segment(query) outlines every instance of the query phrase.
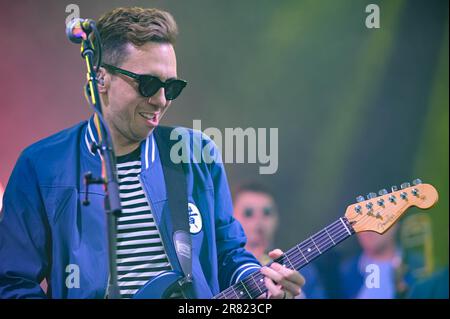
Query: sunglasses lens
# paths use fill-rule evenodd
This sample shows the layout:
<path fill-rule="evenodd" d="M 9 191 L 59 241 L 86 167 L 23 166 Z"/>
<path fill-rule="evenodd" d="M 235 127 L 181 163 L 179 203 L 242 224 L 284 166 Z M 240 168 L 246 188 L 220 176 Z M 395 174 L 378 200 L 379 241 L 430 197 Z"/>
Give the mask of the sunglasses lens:
<path fill-rule="evenodd" d="M 164 84 L 164 83 L 160 81 L 157 77 L 147 75 L 142 77 L 140 80 L 139 89 L 141 94 L 146 97 L 150 97 L 154 95 Z M 172 100 L 179 96 L 179 95 L 186 85 L 186 81 L 175 79 L 177 80 L 169 80 L 165 85 L 165 96 L 167 100 Z"/>
<path fill-rule="evenodd" d="M 178 97 L 186 85 L 186 82 L 181 80 L 172 80 L 166 84 L 165 91 L 165 95 L 167 100 L 173 100 Z"/>
<path fill-rule="evenodd" d="M 144 76 L 140 79 L 139 88 L 140 92 L 143 96 L 147 97 L 151 97 L 152 96 L 160 89 L 162 85 L 161 81 L 157 78 L 152 76 Z"/>

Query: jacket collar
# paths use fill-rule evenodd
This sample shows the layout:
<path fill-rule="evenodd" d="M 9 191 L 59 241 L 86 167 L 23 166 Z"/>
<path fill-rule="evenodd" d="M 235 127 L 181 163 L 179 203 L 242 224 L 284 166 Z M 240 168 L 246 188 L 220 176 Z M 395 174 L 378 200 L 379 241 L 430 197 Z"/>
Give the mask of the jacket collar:
<path fill-rule="evenodd" d="M 101 159 L 100 151 L 95 152 L 97 153 L 92 152 L 91 147 L 92 143 L 98 144 L 99 138 L 95 123 L 96 119 L 96 116 L 92 115 L 87 123 L 84 135 L 84 144 L 88 153 L 91 157 Z M 142 169 L 146 170 L 154 163 L 156 155 L 157 149 L 153 135 L 154 134 L 150 134 L 141 144 L 141 153 Z"/>

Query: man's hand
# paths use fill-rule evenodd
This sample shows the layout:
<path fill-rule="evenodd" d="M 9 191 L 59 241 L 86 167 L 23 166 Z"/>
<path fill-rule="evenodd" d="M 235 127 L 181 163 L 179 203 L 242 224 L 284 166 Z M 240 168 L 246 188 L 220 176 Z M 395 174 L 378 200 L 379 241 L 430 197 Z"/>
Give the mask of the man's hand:
<path fill-rule="evenodd" d="M 279 264 L 279 263 L 274 262 L 268 267 L 266 266 L 261 268 L 261 272 L 265 277 L 265 285 L 268 290 L 268 297 L 274 299 L 291 299 L 297 296 L 301 293 L 301 288 L 305 283 L 305 279 L 298 271 L 290 269 Z M 270 258 L 275 259 L 281 256 L 283 253 L 280 249 L 276 249 L 268 253 Z"/>

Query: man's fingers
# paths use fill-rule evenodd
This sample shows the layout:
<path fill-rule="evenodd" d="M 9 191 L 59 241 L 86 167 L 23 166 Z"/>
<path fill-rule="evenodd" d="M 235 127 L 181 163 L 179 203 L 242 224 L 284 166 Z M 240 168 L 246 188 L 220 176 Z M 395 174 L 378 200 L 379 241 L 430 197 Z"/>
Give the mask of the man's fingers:
<path fill-rule="evenodd" d="M 295 296 L 300 294 L 301 285 L 290 279 L 292 275 L 292 277 L 297 281 L 300 279 L 296 277 L 298 276 L 294 276 L 289 272 L 294 272 L 294 271 L 287 269 L 286 276 L 279 272 L 271 268 L 267 267 L 263 267 L 261 270 L 261 273 L 272 280 L 274 282 L 280 285 L 288 292 L 292 295 Z M 277 265 L 281 268 L 286 268 L 279 265 Z M 299 275 L 301 281 L 302 276 Z"/>
<path fill-rule="evenodd" d="M 268 254 L 271 259 L 275 259 L 281 256 L 282 254 L 283 256 L 283 251 L 279 249 L 275 249 L 271 251 Z"/>
<path fill-rule="evenodd" d="M 278 283 L 283 284 L 283 282 L 290 282 L 295 285 L 302 286 L 305 284 L 305 279 L 298 271 L 290 269 L 279 264 L 274 262 L 268 267 L 264 267 L 260 270 L 264 273 L 262 274 L 269 276 L 273 280 Z"/>
<path fill-rule="evenodd" d="M 282 299 L 284 296 L 284 292 L 279 285 L 276 285 L 269 277 L 265 277 L 264 280 L 265 280 L 265 284 L 268 290 L 269 296 L 269 298 L 278 299 Z"/>
<path fill-rule="evenodd" d="M 297 271 L 286 267 L 279 264 L 279 263 L 274 262 L 268 267 L 263 267 L 261 271 L 263 274 L 271 279 L 272 283 L 280 284 L 283 288 L 282 297 L 285 297 L 284 291 L 288 292 L 294 296 L 300 295 L 301 291 L 301 287 L 305 284 L 305 280 L 303 276 Z M 268 253 L 269 257 L 273 259 L 276 259 L 280 257 L 285 253 L 280 249 L 274 249 Z M 280 297 L 276 290 L 274 294 L 278 297 Z"/>
<path fill-rule="evenodd" d="M 277 263 L 272 263 L 270 267 L 282 275 L 285 279 L 294 283 L 295 284 L 299 285 L 300 287 L 304 285 L 305 283 L 305 279 L 298 271 L 290 269 L 281 265 Z"/>
<path fill-rule="evenodd" d="M 278 272 L 271 268 L 266 266 L 261 268 L 261 272 L 266 276 L 270 278 L 274 281 L 278 283 L 283 280 L 283 279 L 282 275 L 278 273 Z"/>

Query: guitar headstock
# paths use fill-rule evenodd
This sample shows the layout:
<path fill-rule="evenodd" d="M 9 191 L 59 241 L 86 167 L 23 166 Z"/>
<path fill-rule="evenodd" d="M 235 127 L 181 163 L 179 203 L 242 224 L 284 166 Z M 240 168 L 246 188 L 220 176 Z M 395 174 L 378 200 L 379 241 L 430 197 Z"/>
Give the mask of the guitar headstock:
<path fill-rule="evenodd" d="M 421 209 L 427 209 L 432 207 L 438 200 L 438 194 L 435 188 L 429 184 L 424 184 L 418 179 L 413 181 L 413 187 L 408 183 L 402 183 L 400 191 L 393 185 L 392 192 L 388 193 L 386 189 L 380 190 L 378 194 L 374 193 L 370 193 L 365 200 L 363 196 L 358 196 L 357 203 L 348 206 L 346 211 L 345 216 L 352 226 L 355 232 L 369 231 L 373 231 L 381 234 L 387 231 L 410 207 L 415 206 Z"/>

